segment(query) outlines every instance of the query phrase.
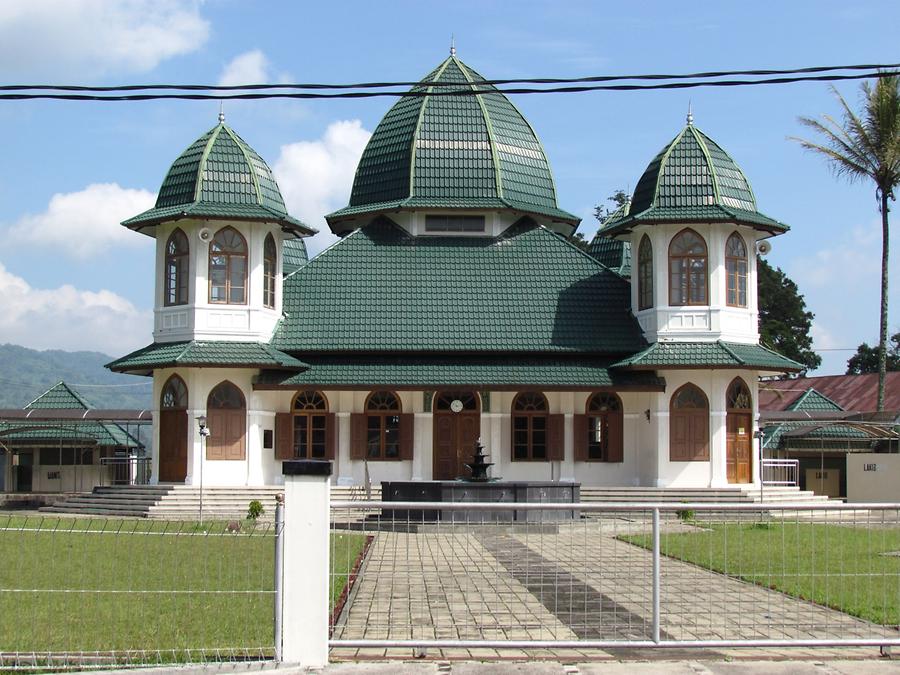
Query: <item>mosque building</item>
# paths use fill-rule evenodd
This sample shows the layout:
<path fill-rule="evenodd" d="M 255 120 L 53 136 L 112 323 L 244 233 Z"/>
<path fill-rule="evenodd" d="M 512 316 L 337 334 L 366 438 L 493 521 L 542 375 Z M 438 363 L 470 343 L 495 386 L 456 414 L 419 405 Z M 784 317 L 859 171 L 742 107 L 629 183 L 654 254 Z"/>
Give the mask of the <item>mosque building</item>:
<path fill-rule="evenodd" d="M 348 485 L 371 481 L 450 479 L 465 475 L 476 439 L 483 440 L 496 476 L 512 480 L 575 480 L 587 486 L 716 487 L 757 482 L 758 377 L 800 370 L 801 366 L 759 344 L 756 269 L 757 243 L 789 228 L 759 212 L 749 182 L 728 154 L 691 122 L 649 163 L 629 202 L 605 223 L 588 253 L 569 242 L 580 219 L 560 208 L 548 158 L 533 128 L 507 98 L 453 53 L 386 112 L 359 161 L 348 205 L 325 218 L 340 241 L 308 261 L 303 239 L 315 231 L 289 215 L 269 166 L 223 119 L 178 156 L 164 179 L 155 207 L 122 224 L 157 241 L 154 342 L 109 364 L 113 371 L 153 376 L 154 406 L 152 482 L 218 485 L 272 485 L 282 481 L 281 461 L 294 458 L 333 459 L 336 482 Z M 197 417 L 205 417 L 210 436 L 198 435 Z"/>

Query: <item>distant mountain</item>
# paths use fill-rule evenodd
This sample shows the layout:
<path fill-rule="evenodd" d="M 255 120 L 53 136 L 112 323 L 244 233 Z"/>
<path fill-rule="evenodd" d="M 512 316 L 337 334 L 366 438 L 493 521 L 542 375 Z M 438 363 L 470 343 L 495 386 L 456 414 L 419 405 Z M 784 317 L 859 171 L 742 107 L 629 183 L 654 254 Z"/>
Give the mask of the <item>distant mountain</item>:
<path fill-rule="evenodd" d="M 70 352 L 59 350 L 38 351 L 11 344 L 0 345 L 0 408 L 22 408 L 60 380 L 74 387 L 85 399 L 98 408 L 145 409 L 151 406 L 151 378 L 112 373 L 103 366 L 114 358 L 98 352 L 84 351 Z"/>

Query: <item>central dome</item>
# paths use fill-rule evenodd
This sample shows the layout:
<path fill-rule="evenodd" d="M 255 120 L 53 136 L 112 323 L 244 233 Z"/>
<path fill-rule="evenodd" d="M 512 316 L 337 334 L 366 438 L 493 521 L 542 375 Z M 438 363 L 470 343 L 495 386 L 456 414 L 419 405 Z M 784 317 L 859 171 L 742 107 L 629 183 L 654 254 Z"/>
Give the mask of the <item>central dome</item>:
<path fill-rule="evenodd" d="M 363 214 L 373 214 L 402 209 L 507 209 L 532 214 L 572 226 L 578 225 L 579 218 L 558 208 L 554 182 L 547 157 L 532 127 L 506 97 L 455 56 L 451 55 L 411 90 L 412 95 L 402 97 L 385 115 L 370 139 L 357 168 L 349 206 L 326 217 L 335 231 L 345 231 L 348 227 L 340 221 Z"/>

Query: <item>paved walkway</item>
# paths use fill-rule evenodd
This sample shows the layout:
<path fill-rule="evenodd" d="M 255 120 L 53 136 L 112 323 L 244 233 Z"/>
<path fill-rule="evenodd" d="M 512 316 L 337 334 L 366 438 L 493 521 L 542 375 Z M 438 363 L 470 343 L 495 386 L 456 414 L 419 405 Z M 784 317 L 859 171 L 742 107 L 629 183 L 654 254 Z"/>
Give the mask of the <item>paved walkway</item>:
<path fill-rule="evenodd" d="M 590 640 L 647 640 L 651 638 L 652 602 L 651 597 L 652 557 L 649 551 L 616 538 L 622 534 L 646 532 L 646 525 L 615 519 L 580 521 L 551 528 L 424 526 L 420 532 L 377 532 L 365 565 L 332 637 L 336 639 Z M 870 638 L 898 634 L 839 612 L 666 557 L 662 558 L 661 637 L 665 640 Z M 674 653 L 670 650 L 566 650 L 466 649 L 430 649 L 429 658 L 697 658 L 698 651 Z M 334 658 L 409 657 L 410 649 L 335 649 Z M 872 648 L 862 649 L 787 651 L 799 655 L 872 655 Z M 711 658 L 747 654 L 745 649 L 722 649 L 705 653 Z M 758 657 L 785 655 L 783 650 L 753 650 Z M 664 532 L 684 530 L 683 523 L 664 523 Z"/>

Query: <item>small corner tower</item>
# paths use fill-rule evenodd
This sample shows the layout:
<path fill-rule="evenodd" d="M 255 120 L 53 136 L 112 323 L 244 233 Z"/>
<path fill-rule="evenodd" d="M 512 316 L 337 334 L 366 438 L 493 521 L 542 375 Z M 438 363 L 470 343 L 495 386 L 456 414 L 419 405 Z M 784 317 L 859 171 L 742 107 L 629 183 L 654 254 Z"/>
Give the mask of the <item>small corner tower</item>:
<path fill-rule="evenodd" d="M 750 183 L 739 167 L 718 144 L 694 126 L 690 111 L 684 129 L 654 157 L 638 182 L 629 205 L 612 216 L 597 235 L 627 242 L 631 250 L 632 308 L 649 342 L 682 341 L 722 341 L 755 344 L 759 340 L 756 271 L 757 241 L 786 232 L 789 227 L 760 213 Z"/>
<path fill-rule="evenodd" d="M 201 340 L 268 341 L 282 313 L 282 275 L 285 247 L 294 259 L 292 241 L 316 232 L 289 215 L 271 169 L 261 157 L 225 123 L 221 112 L 218 124 L 191 144 L 173 163 L 162 184 L 154 208 L 123 222 L 124 226 L 156 238 L 154 342 Z"/>

